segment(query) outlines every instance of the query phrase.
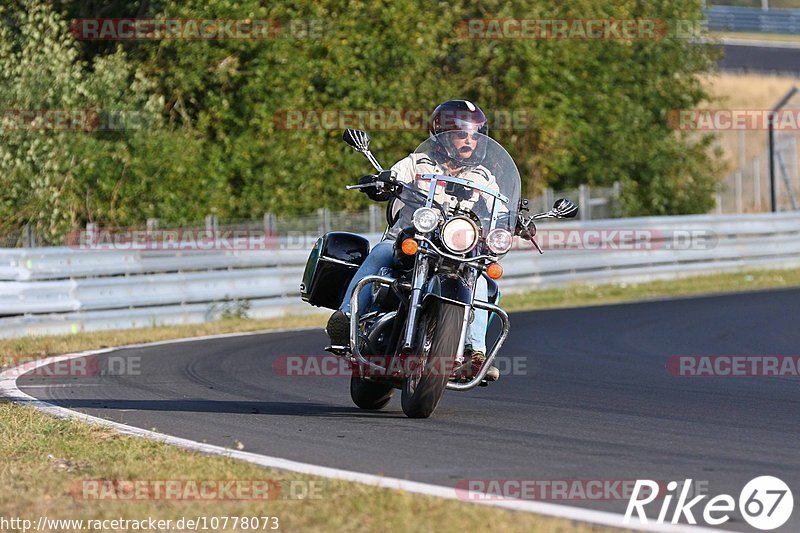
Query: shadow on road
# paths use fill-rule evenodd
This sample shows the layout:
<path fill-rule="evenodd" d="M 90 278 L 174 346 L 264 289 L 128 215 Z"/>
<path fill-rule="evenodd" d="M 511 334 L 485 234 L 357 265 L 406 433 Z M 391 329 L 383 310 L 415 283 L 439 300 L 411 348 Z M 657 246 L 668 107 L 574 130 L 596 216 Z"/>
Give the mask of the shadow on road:
<path fill-rule="evenodd" d="M 227 401 L 196 399 L 164 400 L 130 400 L 108 399 L 71 399 L 67 400 L 48 400 L 48 403 L 61 407 L 72 409 L 125 410 L 179 412 L 194 412 L 271 415 L 287 416 L 348 417 L 360 416 L 365 417 L 404 417 L 402 413 L 374 411 L 365 411 L 356 407 L 340 406 L 316 403 L 253 401 Z"/>

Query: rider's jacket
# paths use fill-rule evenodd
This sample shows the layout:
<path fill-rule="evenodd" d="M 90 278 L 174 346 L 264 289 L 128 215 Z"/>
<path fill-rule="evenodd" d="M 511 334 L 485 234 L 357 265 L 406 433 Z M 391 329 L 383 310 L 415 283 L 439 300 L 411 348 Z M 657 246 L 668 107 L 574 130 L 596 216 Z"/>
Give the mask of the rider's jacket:
<path fill-rule="evenodd" d="M 422 153 L 412 153 L 398 162 L 391 168 L 396 174 L 397 180 L 412 186 L 427 194 L 430 188 L 430 181 L 423 178 L 423 174 L 434 174 L 454 176 L 480 184 L 499 191 L 495 176 L 485 167 L 481 165 L 464 168 L 457 172 L 449 170 L 426 154 Z M 392 209 L 395 214 L 399 211 L 399 217 L 386 234 L 384 239 L 395 239 L 402 229 L 412 225 L 412 217 L 417 206 L 407 206 L 399 199 L 394 201 Z M 453 208 L 458 201 L 456 197 L 445 192 L 445 187 L 439 186 L 434 198 L 436 202 Z M 475 204 L 481 202 L 483 194 L 472 188 L 472 197 L 461 200 L 461 207 L 465 209 L 476 209 Z"/>

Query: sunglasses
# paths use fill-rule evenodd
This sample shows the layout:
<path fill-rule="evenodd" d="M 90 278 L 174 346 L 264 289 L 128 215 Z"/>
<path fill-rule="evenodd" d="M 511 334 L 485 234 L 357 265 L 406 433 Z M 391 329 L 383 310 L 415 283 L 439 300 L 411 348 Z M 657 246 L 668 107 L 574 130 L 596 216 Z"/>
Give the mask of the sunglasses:
<path fill-rule="evenodd" d="M 452 133 L 456 139 L 461 140 L 467 139 L 468 135 L 473 140 L 478 141 L 480 134 L 476 132 L 471 134 L 469 132 L 461 130 L 457 130 Z"/>

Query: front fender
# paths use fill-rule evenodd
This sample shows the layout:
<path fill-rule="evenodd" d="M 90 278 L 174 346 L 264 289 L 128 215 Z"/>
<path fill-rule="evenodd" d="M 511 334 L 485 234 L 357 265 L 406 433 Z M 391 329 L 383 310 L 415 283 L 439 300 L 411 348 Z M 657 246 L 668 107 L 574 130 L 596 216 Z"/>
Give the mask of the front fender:
<path fill-rule="evenodd" d="M 451 303 L 464 306 L 470 306 L 472 302 L 473 296 L 472 290 L 460 277 L 451 275 L 433 275 L 429 281 L 422 301 L 432 298 Z"/>

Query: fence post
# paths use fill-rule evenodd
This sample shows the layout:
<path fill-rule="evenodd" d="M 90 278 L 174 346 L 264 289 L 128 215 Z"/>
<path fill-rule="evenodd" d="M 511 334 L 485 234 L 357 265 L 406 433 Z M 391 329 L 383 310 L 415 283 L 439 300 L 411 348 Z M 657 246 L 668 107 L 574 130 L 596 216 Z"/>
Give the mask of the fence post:
<path fill-rule="evenodd" d="M 158 218 L 148 218 L 146 221 L 146 229 L 147 233 L 151 233 L 157 231 L 159 227 L 160 222 Z"/>
<path fill-rule="evenodd" d="M 797 137 L 792 136 L 791 151 L 790 155 L 791 169 L 794 179 L 798 186 L 800 186 L 800 172 L 798 169 L 798 152 Z"/>
<path fill-rule="evenodd" d="M 33 233 L 33 229 L 30 224 L 26 224 L 23 228 L 23 242 L 22 244 L 24 248 L 32 248 L 36 246 L 35 237 Z"/>
<path fill-rule="evenodd" d="M 543 192 L 543 205 L 541 209 L 542 212 L 549 210 L 552 206 L 554 202 L 554 192 L 552 188 L 546 187 Z"/>
<path fill-rule="evenodd" d="M 269 212 L 265 212 L 263 216 L 263 228 L 266 236 L 274 236 L 277 232 L 277 221 L 276 217 L 273 213 Z"/>
<path fill-rule="evenodd" d="M 715 200 L 715 208 L 716 214 L 722 214 L 722 201 L 721 184 L 718 183 L 715 188 L 714 198 Z"/>
<path fill-rule="evenodd" d="M 85 242 L 91 244 L 89 245 L 94 245 L 97 241 L 98 235 L 98 231 L 97 224 L 93 223 L 86 223 L 86 230 Z"/>
<path fill-rule="evenodd" d="M 620 216 L 621 212 L 621 207 L 622 185 L 620 181 L 615 181 L 612 185 L 612 192 L 611 196 L 608 200 L 608 216 L 615 218 Z"/>
<path fill-rule="evenodd" d="M 769 164 L 770 196 L 770 208 L 771 212 L 777 212 L 776 182 L 775 171 L 775 148 L 774 123 L 773 115 L 768 115 L 768 144 Z"/>
<path fill-rule="evenodd" d="M 739 164 L 739 169 L 743 171 L 746 166 L 746 134 L 744 129 L 740 129 L 738 133 L 738 142 Z"/>
<path fill-rule="evenodd" d="M 218 219 L 216 214 L 210 214 L 205 217 L 205 228 L 207 232 L 217 233 L 218 228 Z"/>
<path fill-rule="evenodd" d="M 754 197 L 754 207 L 756 212 L 761 211 L 761 189 L 760 164 L 760 160 L 758 156 L 754 157 L 752 162 L 753 166 Z"/>
<path fill-rule="evenodd" d="M 369 212 L 369 233 L 373 234 L 379 232 L 380 221 L 381 211 L 380 207 L 374 204 L 370 204 L 368 214 Z"/>
<path fill-rule="evenodd" d="M 328 208 L 320 208 L 317 212 L 319 217 L 320 225 L 320 235 L 330 232 L 330 212 Z"/>
<path fill-rule="evenodd" d="M 742 169 L 735 171 L 735 205 L 736 213 L 740 215 L 743 211 L 742 178 Z"/>
<path fill-rule="evenodd" d="M 591 220 L 591 206 L 589 202 L 590 196 L 589 186 L 582 184 L 579 187 L 578 195 L 579 193 L 579 198 L 578 202 L 579 206 L 580 220 Z"/>

